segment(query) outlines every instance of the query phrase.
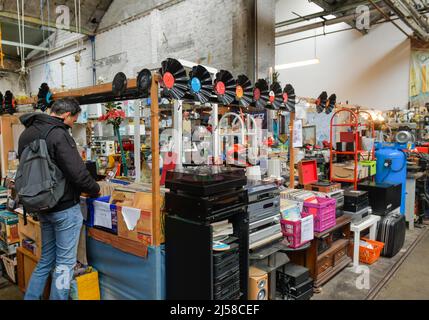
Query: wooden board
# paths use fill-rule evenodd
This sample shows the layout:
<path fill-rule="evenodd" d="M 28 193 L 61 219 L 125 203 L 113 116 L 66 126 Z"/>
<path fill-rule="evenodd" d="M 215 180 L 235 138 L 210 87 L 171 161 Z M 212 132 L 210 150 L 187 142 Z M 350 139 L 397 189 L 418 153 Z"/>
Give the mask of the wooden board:
<path fill-rule="evenodd" d="M 86 87 L 67 91 L 61 92 L 54 92 L 53 95 L 53 100 L 69 97 L 80 97 L 88 95 L 98 94 L 112 92 L 112 83 L 107 83 L 105 84 L 104 84 L 93 86 Z M 136 79 L 128 79 L 127 82 L 127 89 L 131 89 L 136 88 L 137 84 Z"/>
<path fill-rule="evenodd" d="M 151 94 L 151 136 L 152 158 L 152 200 L 153 226 L 152 230 L 153 234 L 153 241 L 155 246 L 159 246 L 161 243 L 161 224 L 160 195 L 160 184 L 159 149 L 159 116 L 158 93 L 158 83 L 159 79 L 156 76 L 152 78 Z"/>
<path fill-rule="evenodd" d="M 8 115 L 4 115 L 0 117 L 0 134 L 1 140 L 0 138 L 1 160 L 1 169 L 2 177 L 5 177 L 8 169 L 8 155 L 9 151 L 14 151 L 14 143 L 13 130 L 12 125 L 20 123 L 19 118 L 15 116 Z"/>
<path fill-rule="evenodd" d="M 147 258 L 148 251 L 148 247 L 138 242 L 123 238 L 98 229 L 92 228 L 88 228 L 88 235 L 94 239 L 101 242 L 108 244 L 120 250 L 143 258 Z"/>

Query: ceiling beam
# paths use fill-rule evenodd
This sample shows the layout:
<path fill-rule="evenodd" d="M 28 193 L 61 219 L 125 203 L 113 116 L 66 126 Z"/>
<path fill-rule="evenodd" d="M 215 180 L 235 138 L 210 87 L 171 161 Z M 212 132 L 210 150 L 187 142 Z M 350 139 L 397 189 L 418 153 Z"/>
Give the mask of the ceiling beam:
<path fill-rule="evenodd" d="M 43 47 L 27 44 L 19 44 L 21 43 L 5 40 L 2 39 L 1 41 L 2 45 L 12 46 L 17 47 L 21 47 L 21 46 L 25 48 L 41 51 L 49 51 L 49 49 L 45 47 Z"/>
<path fill-rule="evenodd" d="M 275 36 L 276 38 L 285 36 L 310 30 L 323 27 L 326 26 L 333 25 L 341 23 L 345 23 L 349 24 L 352 22 L 356 19 L 356 15 L 354 14 L 350 14 L 350 15 L 338 17 L 336 18 L 320 22 L 318 22 L 302 26 L 277 32 L 276 32 Z M 370 10 L 370 14 L 373 14 L 377 12 L 377 9 L 372 9 L 374 10 Z"/>
<path fill-rule="evenodd" d="M 30 25 L 43 26 L 61 30 L 71 31 L 72 32 L 79 33 L 76 27 L 71 25 L 69 29 L 61 29 L 57 28 L 56 23 L 49 21 L 43 21 L 43 23 L 40 19 L 32 17 L 26 16 L 25 15 L 24 20 L 25 25 L 29 24 Z M 15 21 L 15 24 L 17 20 L 18 22 L 18 15 L 15 13 L 2 11 L 1 13 L 0 11 L 0 18 L 10 19 Z M 95 35 L 94 33 L 83 27 L 82 28 L 81 33 L 87 35 Z"/>

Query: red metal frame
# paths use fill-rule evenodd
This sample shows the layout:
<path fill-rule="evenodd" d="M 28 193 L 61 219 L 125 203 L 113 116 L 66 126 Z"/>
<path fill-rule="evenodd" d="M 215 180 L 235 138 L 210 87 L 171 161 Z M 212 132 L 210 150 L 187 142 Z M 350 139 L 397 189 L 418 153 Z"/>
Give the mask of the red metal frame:
<path fill-rule="evenodd" d="M 332 117 L 330 123 L 330 182 L 345 182 L 354 184 L 354 189 L 357 190 L 357 185 L 359 181 L 364 179 L 358 179 L 358 169 L 359 155 L 365 151 L 362 150 L 358 150 L 358 146 L 359 138 L 358 130 L 359 126 L 366 126 L 371 128 L 373 138 L 375 138 L 374 122 L 369 112 L 365 111 L 359 111 L 356 113 L 349 109 L 344 108 L 335 112 Z M 334 154 L 343 154 L 354 155 L 354 179 L 341 179 L 332 177 L 333 157 Z M 334 141 L 333 138 L 333 127 L 351 127 L 353 131 L 355 143 L 355 151 L 346 151 L 340 152 L 333 150 Z M 335 118 L 340 112 L 349 112 L 350 123 L 344 124 L 334 124 Z M 359 114 L 362 113 L 368 114 L 371 124 L 359 124 Z M 375 157 L 375 145 L 371 152 L 373 160 Z"/>

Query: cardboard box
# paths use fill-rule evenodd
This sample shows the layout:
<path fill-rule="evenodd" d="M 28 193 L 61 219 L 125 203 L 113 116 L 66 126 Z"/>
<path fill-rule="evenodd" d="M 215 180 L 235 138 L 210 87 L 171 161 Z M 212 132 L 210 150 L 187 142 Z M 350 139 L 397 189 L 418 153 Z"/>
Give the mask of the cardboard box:
<path fill-rule="evenodd" d="M 0 240 L 6 243 L 7 245 L 15 243 L 20 241 L 19 237 L 18 228 L 18 216 L 15 214 L 11 212 L 7 211 L 1 211 L 0 214 Z"/>
<path fill-rule="evenodd" d="M 137 192 L 119 191 L 115 190 L 112 195 L 111 202 L 118 206 L 117 214 L 118 218 L 118 237 L 141 243 L 148 246 L 153 244 L 152 215 L 152 194 L 149 192 Z M 140 214 L 137 222 L 134 228 L 131 230 L 127 227 L 122 210 L 123 207 L 140 210 Z M 164 242 L 163 217 L 164 197 L 162 194 L 160 198 L 161 216 L 161 242 Z"/>
<path fill-rule="evenodd" d="M 354 178 L 354 168 L 355 170 L 354 162 L 346 162 L 344 163 L 334 163 L 332 166 L 332 178 L 337 179 L 346 179 L 353 180 Z M 368 177 L 368 167 L 364 166 L 358 164 L 358 174 L 357 178 L 359 179 L 363 179 L 367 177 Z"/>
<path fill-rule="evenodd" d="M 138 242 L 148 246 L 152 245 L 153 241 L 152 236 L 152 211 L 144 211 L 139 209 L 133 208 L 140 211 L 139 216 L 137 223 L 133 229 L 130 231 L 125 221 L 123 211 L 125 207 L 118 206 L 118 236 L 123 238 Z"/>

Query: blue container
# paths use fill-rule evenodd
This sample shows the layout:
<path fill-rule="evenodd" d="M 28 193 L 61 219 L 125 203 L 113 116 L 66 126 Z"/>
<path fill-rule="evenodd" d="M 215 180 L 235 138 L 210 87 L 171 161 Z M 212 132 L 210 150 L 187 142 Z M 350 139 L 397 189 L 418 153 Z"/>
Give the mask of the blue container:
<path fill-rule="evenodd" d="M 402 191 L 400 212 L 403 216 L 405 213 L 405 206 L 407 167 L 407 158 L 404 152 L 401 151 L 398 146 L 394 145 L 384 145 L 379 148 L 376 152 L 376 157 L 377 161 L 376 168 L 376 183 L 390 183 L 394 184 L 401 183 L 402 185 Z"/>
<path fill-rule="evenodd" d="M 87 218 L 84 222 L 86 226 L 91 227 L 92 227 L 106 231 L 110 233 L 117 234 L 117 206 L 113 204 L 110 205 L 110 207 L 112 218 L 112 227 L 111 229 L 99 226 L 94 225 L 94 201 L 96 201 L 108 203 L 110 200 L 110 196 L 102 196 L 104 197 L 86 199 L 87 207 Z"/>

